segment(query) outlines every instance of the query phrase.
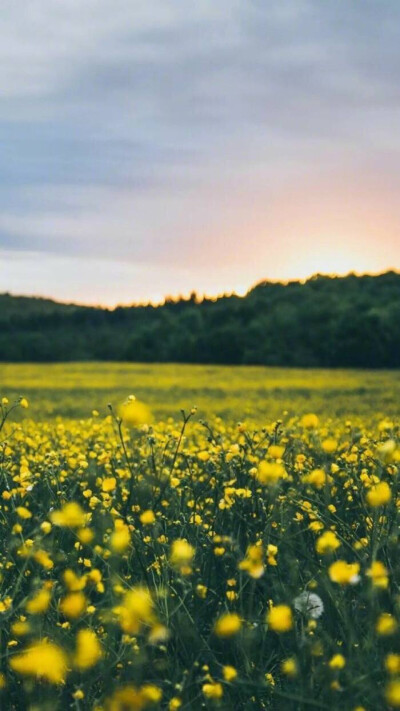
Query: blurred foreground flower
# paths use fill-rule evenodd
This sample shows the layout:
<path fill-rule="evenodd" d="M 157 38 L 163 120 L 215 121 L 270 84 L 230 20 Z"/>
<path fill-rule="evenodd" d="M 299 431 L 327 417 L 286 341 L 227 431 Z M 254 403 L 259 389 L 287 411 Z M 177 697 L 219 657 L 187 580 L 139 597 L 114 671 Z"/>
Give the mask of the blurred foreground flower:
<path fill-rule="evenodd" d="M 102 658 L 103 654 L 101 646 L 95 632 L 89 629 L 82 629 L 77 633 L 76 646 L 76 652 L 74 660 L 74 666 L 79 670 L 83 671 L 92 667 Z"/>
<path fill-rule="evenodd" d="M 54 684 L 59 684 L 64 682 L 67 671 L 67 659 L 65 654 L 60 647 L 44 639 L 41 641 L 33 644 L 24 651 L 11 658 L 10 665 L 13 670 L 23 675 L 36 677 L 47 681 Z"/>
<path fill-rule="evenodd" d="M 221 616 L 216 622 L 214 628 L 214 633 L 219 637 L 223 638 L 227 638 L 232 636 L 236 634 L 240 629 L 242 624 L 239 616 L 235 613 L 228 613 Z"/>
<path fill-rule="evenodd" d="M 278 605 L 274 606 L 268 611 L 266 620 L 270 628 L 274 631 L 278 633 L 286 632 L 292 629 L 293 625 L 293 620 L 292 611 L 290 607 L 286 605 Z"/>
<path fill-rule="evenodd" d="M 143 403 L 137 400 L 132 394 L 120 407 L 118 413 L 123 423 L 127 427 L 139 427 L 146 424 L 150 424 L 153 418 L 152 417 L 150 409 Z"/>
<path fill-rule="evenodd" d="M 71 502 L 65 504 L 60 511 L 54 511 L 51 515 L 51 520 L 54 525 L 65 527 L 76 528 L 83 526 L 85 522 L 85 514 L 80 505 L 75 502 Z"/>

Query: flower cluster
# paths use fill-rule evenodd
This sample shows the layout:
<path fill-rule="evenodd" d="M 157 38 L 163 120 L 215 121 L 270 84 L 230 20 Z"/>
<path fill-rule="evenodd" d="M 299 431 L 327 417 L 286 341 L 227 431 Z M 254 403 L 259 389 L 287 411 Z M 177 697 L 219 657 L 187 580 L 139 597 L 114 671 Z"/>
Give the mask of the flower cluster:
<path fill-rule="evenodd" d="M 241 708 L 326 708 L 371 709 L 400 708 L 400 625 L 399 488 L 400 454 L 398 426 L 391 420 L 344 422 L 308 413 L 255 427 L 218 418 L 205 424 L 195 420 L 195 408 L 179 421 L 164 419 L 156 423 L 145 406 L 131 398 L 103 419 L 96 413 L 86 420 L 25 421 L 18 430 L 9 426 L 8 403 L 4 397 L 0 468 L 0 550 L 2 657 L 0 680 L 1 708 L 85 709 L 96 711 L 138 711 L 142 709 Z M 16 404 L 26 410 L 29 403 L 24 397 Z"/>

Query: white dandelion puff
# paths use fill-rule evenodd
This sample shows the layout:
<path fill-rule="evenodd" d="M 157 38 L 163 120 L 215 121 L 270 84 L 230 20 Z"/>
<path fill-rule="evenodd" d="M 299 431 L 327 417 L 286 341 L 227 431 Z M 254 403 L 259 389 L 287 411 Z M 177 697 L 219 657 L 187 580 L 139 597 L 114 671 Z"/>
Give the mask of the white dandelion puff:
<path fill-rule="evenodd" d="M 304 591 L 293 600 L 293 605 L 296 610 L 313 619 L 318 619 L 322 615 L 324 611 L 324 607 L 322 599 L 315 593 Z"/>

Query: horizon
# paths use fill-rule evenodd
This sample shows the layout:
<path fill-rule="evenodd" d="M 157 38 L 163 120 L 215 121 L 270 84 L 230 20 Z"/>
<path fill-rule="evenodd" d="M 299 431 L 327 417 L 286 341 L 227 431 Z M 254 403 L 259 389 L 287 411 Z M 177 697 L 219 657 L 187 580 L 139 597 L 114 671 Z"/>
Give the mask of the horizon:
<path fill-rule="evenodd" d="M 379 277 L 391 273 L 400 275 L 400 270 L 393 268 L 389 268 L 378 272 L 362 272 L 350 271 L 342 274 L 332 273 L 315 272 L 303 279 L 290 279 L 286 280 L 278 279 L 270 279 L 264 278 L 248 286 L 242 294 L 235 291 L 227 291 L 216 294 L 211 294 L 199 293 L 193 290 L 186 293 L 170 294 L 166 294 L 161 301 L 144 301 L 118 302 L 114 304 L 79 302 L 81 301 L 61 300 L 48 295 L 29 293 L 14 293 L 7 291 L 1 291 L 0 296 L 9 296 L 13 298 L 22 298 L 43 300 L 52 302 L 63 305 L 114 310 L 119 307 L 124 308 L 131 308 L 143 306 L 161 307 L 169 301 L 177 302 L 189 300 L 193 294 L 197 298 L 199 303 L 205 300 L 212 301 L 216 301 L 221 298 L 235 296 L 239 298 L 244 298 L 254 289 L 263 283 L 287 285 L 297 283 L 304 285 L 310 281 L 316 278 L 344 279 L 351 276 L 359 278 L 366 277 Z"/>
<path fill-rule="evenodd" d="M 195 7 L 173 0 L 95 0 L 23 1 L 24 7 L 9 3 L 2 14 L 0 136 L 4 148 L 0 171 L 0 292 L 47 294 L 56 300 L 107 305 L 164 300 L 166 294 L 197 292 L 201 294 L 242 293 L 257 281 L 304 279 L 314 273 L 374 272 L 400 268 L 400 143 L 397 130 L 400 101 L 400 4 L 390 0 L 383 5 L 376 0 L 338 5 L 334 0 L 287 0 L 274 4 L 236 0 L 201 0 Z"/>

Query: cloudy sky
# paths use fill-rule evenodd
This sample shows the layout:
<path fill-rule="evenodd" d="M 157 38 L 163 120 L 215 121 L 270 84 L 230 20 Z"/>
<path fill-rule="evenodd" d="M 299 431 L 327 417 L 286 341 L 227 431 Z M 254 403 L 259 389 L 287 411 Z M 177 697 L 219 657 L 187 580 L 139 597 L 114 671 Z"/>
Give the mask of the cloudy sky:
<path fill-rule="evenodd" d="M 104 304 L 162 299 L 165 294 L 197 292 L 212 294 L 235 290 L 241 293 L 257 280 L 303 278 L 315 272 L 377 272 L 400 265 L 400 3 L 396 0 L 65 0 L 3 0 L 0 22 L 0 291 L 51 296 L 61 299 Z"/>

